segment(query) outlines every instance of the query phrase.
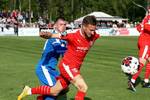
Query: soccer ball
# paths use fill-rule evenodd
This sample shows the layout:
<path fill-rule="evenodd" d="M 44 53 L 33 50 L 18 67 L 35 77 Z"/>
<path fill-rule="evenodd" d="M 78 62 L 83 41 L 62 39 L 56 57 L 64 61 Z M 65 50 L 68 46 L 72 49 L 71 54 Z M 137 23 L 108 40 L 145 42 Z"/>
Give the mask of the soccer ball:
<path fill-rule="evenodd" d="M 124 73 L 132 75 L 138 72 L 139 64 L 139 62 L 137 58 L 132 56 L 129 56 L 125 57 L 122 61 L 121 68 Z"/>

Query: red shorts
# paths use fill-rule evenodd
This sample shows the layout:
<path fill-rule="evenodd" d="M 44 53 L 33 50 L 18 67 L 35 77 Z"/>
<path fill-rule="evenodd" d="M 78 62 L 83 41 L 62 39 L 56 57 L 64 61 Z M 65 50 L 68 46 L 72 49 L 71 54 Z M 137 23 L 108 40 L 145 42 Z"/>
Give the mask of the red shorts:
<path fill-rule="evenodd" d="M 67 85 L 69 85 L 71 80 L 76 76 L 80 74 L 80 73 L 79 69 L 75 68 L 76 67 L 71 67 L 63 62 L 60 62 L 59 66 L 60 74 L 60 75 L 59 79 L 64 89 L 65 88 L 69 86 Z"/>
<path fill-rule="evenodd" d="M 138 42 L 139 54 L 139 58 L 148 59 L 149 56 L 150 58 L 150 38 L 145 36 L 146 35 L 141 35 L 139 38 Z"/>

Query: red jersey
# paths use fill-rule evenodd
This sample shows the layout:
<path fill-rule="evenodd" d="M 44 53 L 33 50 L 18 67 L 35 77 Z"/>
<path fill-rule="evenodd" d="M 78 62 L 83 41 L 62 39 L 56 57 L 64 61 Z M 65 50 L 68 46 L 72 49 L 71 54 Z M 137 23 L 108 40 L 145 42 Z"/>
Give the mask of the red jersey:
<path fill-rule="evenodd" d="M 139 38 L 139 42 L 145 41 L 149 42 L 150 38 L 150 30 L 149 32 L 150 24 L 150 15 L 149 15 L 145 16 L 145 17 L 142 22 L 142 23 L 137 26 L 137 31 L 138 29 L 140 33 L 141 33 Z"/>
<path fill-rule="evenodd" d="M 143 20 L 141 24 L 139 25 L 143 26 L 140 28 L 143 30 L 140 31 L 141 33 L 138 40 L 139 55 L 139 58 L 147 59 L 150 55 L 150 48 L 149 50 L 150 46 L 150 28 L 149 30 L 150 26 L 150 15 L 147 15 Z"/>
<path fill-rule="evenodd" d="M 67 41 L 68 42 L 67 46 L 67 50 L 64 55 L 64 56 L 61 61 L 62 61 L 66 64 L 73 68 L 76 68 L 80 69 L 80 67 L 87 53 L 91 47 L 94 43 L 96 39 L 100 37 L 100 35 L 95 32 L 94 35 L 93 35 L 88 39 L 84 38 L 84 37 L 81 32 L 81 30 L 79 30 L 74 33 L 70 33 L 65 36 L 62 36 L 61 39 L 63 39 Z"/>
<path fill-rule="evenodd" d="M 149 37 L 150 33 L 150 32 L 147 31 L 147 28 L 150 28 L 148 27 L 150 24 L 150 15 L 148 13 L 147 17 L 146 15 L 141 24 L 143 28 L 141 31 L 141 34 L 143 34 L 147 36 L 148 35 Z"/>
<path fill-rule="evenodd" d="M 148 23 L 149 23 L 150 19 L 150 15 L 149 14 L 145 16 L 141 24 L 145 25 L 143 24 Z"/>

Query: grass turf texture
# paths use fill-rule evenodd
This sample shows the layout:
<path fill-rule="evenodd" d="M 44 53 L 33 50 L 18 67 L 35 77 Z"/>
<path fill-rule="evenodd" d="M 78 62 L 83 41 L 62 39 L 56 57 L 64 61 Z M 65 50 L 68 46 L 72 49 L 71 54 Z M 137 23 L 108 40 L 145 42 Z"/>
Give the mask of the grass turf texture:
<path fill-rule="evenodd" d="M 130 55 L 137 57 L 138 52 L 137 45 L 137 37 L 102 37 L 101 39 L 97 40 L 95 44 L 91 49 L 84 62 L 81 69 L 81 72 L 87 83 L 89 87 L 89 88 L 86 99 L 84 100 L 149 100 L 149 97 L 150 89 L 148 89 L 142 88 L 140 84 L 136 87 L 138 92 L 134 93 L 132 92 L 127 89 L 127 78 L 121 71 L 120 65 L 123 58 Z M 39 85 L 38 79 L 37 78 L 35 74 L 35 67 L 41 55 L 42 50 L 44 43 L 45 40 L 38 37 L 7 37 L 3 36 L 1 37 L 0 38 L 0 82 L 0 100 L 16 100 L 19 93 L 21 92 L 24 85 L 28 85 L 32 87 Z M 73 100 L 74 96 L 76 92 L 76 90 L 71 84 L 70 89 L 70 90 L 67 95 L 68 96 L 68 100 Z M 35 100 L 36 96 L 28 96 L 28 97 L 23 100 Z M 144 71 L 143 71 L 140 76 L 143 77 Z M 63 100 L 62 98 L 59 100 Z"/>

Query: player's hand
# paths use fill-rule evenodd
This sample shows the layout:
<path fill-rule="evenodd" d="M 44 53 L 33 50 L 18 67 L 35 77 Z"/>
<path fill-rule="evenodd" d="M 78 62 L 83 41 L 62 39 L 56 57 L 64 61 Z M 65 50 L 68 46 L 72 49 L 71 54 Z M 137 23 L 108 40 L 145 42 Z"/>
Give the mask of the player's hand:
<path fill-rule="evenodd" d="M 140 32 L 141 32 L 143 28 L 142 24 L 138 24 L 137 26 L 136 24 L 136 29 Z"/>

